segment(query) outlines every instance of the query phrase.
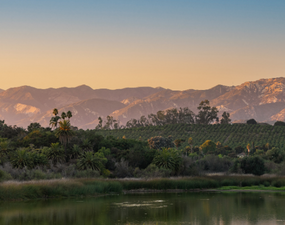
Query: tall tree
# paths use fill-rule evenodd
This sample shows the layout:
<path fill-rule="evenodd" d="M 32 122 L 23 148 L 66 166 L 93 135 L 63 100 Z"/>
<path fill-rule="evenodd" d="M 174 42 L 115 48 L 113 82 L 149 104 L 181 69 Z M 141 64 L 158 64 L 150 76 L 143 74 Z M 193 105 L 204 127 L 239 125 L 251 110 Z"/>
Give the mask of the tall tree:
<path fill-rule="evenodd" d="M 98 117 L 98 122 L 99 120 L 98 124 L 95 129 L 100 130 L 103 128 L 103 121 L 101 117 Z"/>
<path fill-rule="evenodd" d="M 59 139 L 61 143 L 62 144 L 63 144 L 65 151 L 66 161 L 68 161 L 67 150 L 67 145 L 68 143 L 74 135 L 74 131 L 71 128 L 71 126 L 70 121 L 64 119 L 64 120 L 59 122 L 59 128 L 57 129 L 55 134 Z"/>
<path fill-rule="evenodd" d="M 62 112 L 61 117 L 64 121 L 67 116 L 65 112 Z"/>
<path fill-rule="evenodd" d="M 34 130 L 40 130 L 42 128 L 40 124 L 36 122 L 35 123 L 31 123 L 27 128 L 28 132 L 32 132 Z"/>
<path fill-rule="evenodd" d="M 58 124 L 58 121 L 62 118 L 58 116 L 55 116 L 51 118 L 50 121 L 49 125 L 52 127 L 57 128 Z"/>
<path fill-rule="evenodd" d="M 114 127 L 113 128 L 114 124 L 118 121 L 116 120 L 111 116 L 107 116 L 107 121 L 104 127 L 104 129 L 108 129 L 106 130 L 111 129 L 115 128 Z"/>
<path fill-rule="evenodd" d="M 53 115 L 56 116 L 58 115 L 58 110 L 59 109 L 55 108 L 53 110 Z"/>
<path fill-rule="evenodd" d="M 55 127 L 53 128 L 57 128 L 58 122 L 60 118 L 58 115 L 58 109 L 56 108 L 54 108 L 52 114 L 53 112 L 54 117 L 51 118 L 49 124 L 52 128 Z"/>
<path fill-rule="evenodd" d="M 230 124 L 231 123 L 230 114 L 226 112 L 223 112 L 221 122 L 219 123 L 224 124 Z"/>
<path fill-rule="evenodd" d="M 70 111 L 69 110 L 66 114 L 66 115 L 68 119 L 69 121 L 72 116 L 72 112 Z"/>
<path fill-rule="evenodd" d="M 212 107 L 210 106 L 210 102 L 207 100 L 205 100 L 201 102 L 197 108 L 199 111 L 197 115 L 196 116 L 196 122 L 199 124 L 209 124 L 213 122 L 214 120 L 218 121 L 218 116 L 217 118 L 218 111 L 216 107 Z"/>

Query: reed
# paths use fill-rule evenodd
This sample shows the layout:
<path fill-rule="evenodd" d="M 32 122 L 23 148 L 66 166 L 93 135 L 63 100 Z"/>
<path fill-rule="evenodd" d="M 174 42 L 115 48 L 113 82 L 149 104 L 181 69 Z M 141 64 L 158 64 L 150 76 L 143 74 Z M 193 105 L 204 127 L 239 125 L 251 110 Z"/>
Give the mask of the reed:
<path fill-rule="evenodd" d="M 52 198 L 62 198 L 71 197 L 90 196 L 94 196 L 100 194 L 115 193 L 119 193 L 123 190 L 121 186 L 118 182 L 112 181 L 110 182 L 101 180 L 97 180 L 77 179 L 72 180 L 66 179 L 61 180 L 57 180 L 24 182 L 5 182 L 0 185 L 0 200 L 18 200 L 29 199 Z"/>
<path fill-rule="evenodd" d="M 262 185 L 267 187 L 269 186 L 280 187 L 285 186 L 285 177 L 257 177 L 235 176 L 214 176 L 212 177 L 199 177 L 183 178 L 169 179 L 165 178 L 145 180 L 118 180 L 122 185 L 124 190 L 143 189 L 155 189 L 159 190 L 174 189 L 190 190 L 195 189 L 210 189 L 219 188 L 225 186 L 235 186 L 242 187 L 257 186 Z"/>
<path fill-rule="evenodd" d="M 151 190 L 188 190 L 213 189 L 225 187 L 227 190 L 232 187 L 244 189 L 243 188 L 251 187 L 255 189 L 261 186 L 260 190 L 264 190 L 267 188 L 276 188 L 285 187 L 285 177 L 258 177 L 236 176 L 216 176 L 211 177 L 199 177 L 177 178 L 161 178 L 145 180 L 141 179 L 140 180 L 110 179 L 80 178 L 82 179 L 59 179 L 51 180 L 29 181 L 22 182 L 16 181 L 8 181 L 0 183 L 0 200 L 5 201 L 29 199 L 61 198 L 88 196 L 95 196 L 101 194 L 121 193 L 124 190 L 150 189 Z"/>

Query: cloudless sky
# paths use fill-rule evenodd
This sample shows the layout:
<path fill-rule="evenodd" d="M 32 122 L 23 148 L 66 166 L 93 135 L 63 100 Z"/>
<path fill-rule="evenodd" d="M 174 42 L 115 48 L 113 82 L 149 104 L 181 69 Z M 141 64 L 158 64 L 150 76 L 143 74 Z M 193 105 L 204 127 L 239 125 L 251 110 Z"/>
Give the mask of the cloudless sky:
<path fill-rule="evenodd" d="M 177 90 L 194 89 L 206 89 L 218 84 L 229 85 L 237 85 L 244 82 L 258 79 L 285 76 L 285 0 L 279 0 L 175 0 L 135 0 L 110 0 L 106 1 L 86 0 L 82 1 L 66 0 L 1 0 L 0 5 L 0 88 L 4 89 L 24 85 L 28 85 L 40 88 L 87 85 L 93 88 L 108 88 L 113 89 L 127 87 L 150 86 L 155 87 L 160 86 Z"/>

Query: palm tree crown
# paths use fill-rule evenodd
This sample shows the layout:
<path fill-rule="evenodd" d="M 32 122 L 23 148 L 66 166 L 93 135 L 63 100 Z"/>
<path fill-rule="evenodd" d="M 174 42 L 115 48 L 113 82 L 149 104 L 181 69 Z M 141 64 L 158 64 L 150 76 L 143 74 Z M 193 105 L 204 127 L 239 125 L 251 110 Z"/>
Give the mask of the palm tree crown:
<path fill-rule="evenodd" d="M 68 111 L 66 115 L 69 120 L 72 116 L 72 112 L 70 111 Z"/>
<path fill-rule="evenodd" d="M 53 110 L 53 115 L 56 116 L 58 115 L 58 111 L 55 107 Z"/>

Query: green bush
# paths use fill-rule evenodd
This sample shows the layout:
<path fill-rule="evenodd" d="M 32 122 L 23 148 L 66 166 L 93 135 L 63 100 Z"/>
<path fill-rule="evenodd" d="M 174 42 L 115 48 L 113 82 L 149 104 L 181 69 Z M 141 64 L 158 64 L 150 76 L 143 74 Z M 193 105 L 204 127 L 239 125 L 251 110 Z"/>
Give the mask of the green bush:
<path fill-rule="evenodd" d="M 0 181 L 2 181 L 11 180 L 12 178 L 12 176 L 8 173 L 2 170 L 0 170 Z"/>
<path fill-rule="evenodd" d="M 208 153 L 206 152 L 214 152 L 216 149 L 216 145 L 213 141 L 209 140 L 206 140 L 200 147 L 203 153 L 206 154 Z"/>
<path fill-rule="evenodd" d="M 266 169 L 265 166 L 264 161 L 261 157 L 257 156 L 252 156 L 254 157 L 246 157 L 242 158 L 240 165 L 240 167 L 244 172 L 244 173 L 248 174 L 253 174 L 259 176 L 264 174 Z"/>
<path fill-rule="evenodd" d="M 146 178 L 164 177 L 169 177 L 172 172 L 170 169 L 160 168 L 159 168 L 154 164 L 150 164 L 147 168 L 143 170 L 143 169 L 141 170 L 138 168 L 135 169 L 134 174 L 135 177 Z"/>
<path fill-rule="evenodd" d="M 163 148 L 162 150 L 157 152 L 156 156 L 154 157 L 153 162 L 157 167 L 171 170 L 177 172 L 178 172 L 179 168 L 181 164 L 182 159 L 178 151 L 174 149 L 168 148 L 170 149 Z"/>
<path fill-rule="evenodd" d="M 272 186 L 279 188 L 280 187 L 284 187 L 285 185 L 285 180 L 283 179 L 280 179 L 276 180 L 272 182 Z"/>

